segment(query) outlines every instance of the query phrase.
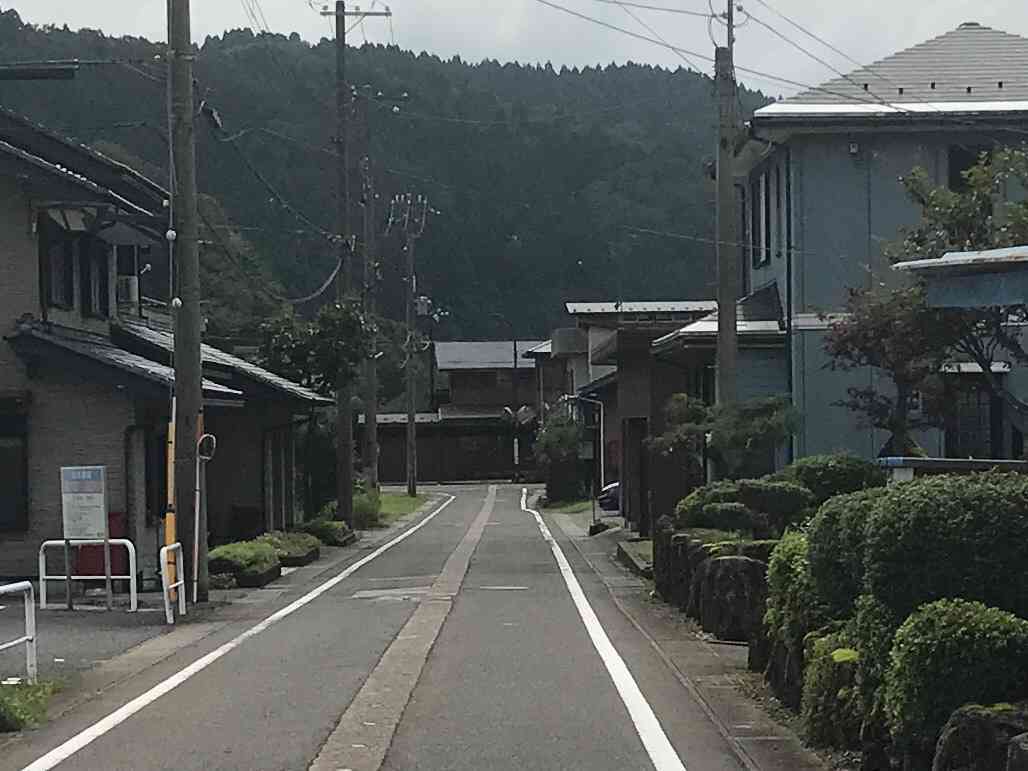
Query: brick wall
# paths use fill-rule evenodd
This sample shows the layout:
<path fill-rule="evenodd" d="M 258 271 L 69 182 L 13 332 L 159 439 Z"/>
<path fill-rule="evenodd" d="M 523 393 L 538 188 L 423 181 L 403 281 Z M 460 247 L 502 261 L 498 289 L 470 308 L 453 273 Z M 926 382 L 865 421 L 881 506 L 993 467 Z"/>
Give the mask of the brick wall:
<path fill-rule="evenodd" d="M 134 423 L 135 410 L 131 395 L 115 386 L 99 384 L 77 377 L 73 373 L 42 367 L 30 384 L 32 399 L 28 417 L 29 435 L 29 528 L 25 533 L 0 533 L 0 576 L 28 576 L 37 574 L 36 558 L 41 541 L 62 537 L 60 483 L 59 467 L 73 465 L 103 465 L 107 467 L 107 480 L 110 511 L 127 512 L 125 430 Z M 141 559 L 152 544 L 137 543 Z M 54 568 L 60 563 L 59 550 L 55 555 Z M 134 463 L 143 464 L 143 457 L 133 458 Z"/>

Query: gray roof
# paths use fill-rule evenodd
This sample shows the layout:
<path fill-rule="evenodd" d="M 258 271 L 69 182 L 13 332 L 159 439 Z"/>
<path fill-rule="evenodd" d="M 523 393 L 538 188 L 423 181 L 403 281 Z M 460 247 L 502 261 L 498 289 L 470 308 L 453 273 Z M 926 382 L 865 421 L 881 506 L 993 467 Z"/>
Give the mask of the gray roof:
<path fill-rule="evenodd" d="M 548 340 L 526 351 L 523 356 L 527 358 L 533 358 L 549 356 L 552 354 L 552 340 Z"/>
<path fill-rule="evenodd" d="M 837 78 L 785 100 L 759 109 L 755 114 L 755 120 L 821 115 L 866 115 L 934 113 L 990 113 L 1028 111 L 1028 39 L 968 21 L 956 29 L 849 73 L 847 78 Z"/>
<path fill-rule="evenodd" d="M 776 282 L 772 282 L 738 301 L 736 307 L 737 331 L 740 336 L 767 336 L 776 337 L 785 335 L 781 301 Z M 676 342 L 716 339 L 718 332 L 718 313 L 714 312 L 654 341 L 653 347 L 657 349 L 664 348 Z"/>
<path fill-rule="evenodd" d="M 101 364 L 109 366 L 164 387 L 171 387 L 175 381 L 175 373 L 172 368 L 127 351 L 115 345 L 109 338 L 88 333 L 51 327 L 46 329 L 36 325 L 21 325 L 15 339 L 23 338 L 42 342 L 71 353 L 79 355 Z M 241 391 L 204 379 L 203 390 L 206 396 L 217 398 L 237 398 L 243 396 Z"/>
<path fill-rule="evenodd" d="M 243 359 L 207 345 L 201 345 L 202 360 L 206 364 L 223 367 L 251 380 L 278 391 L 290 397 L 303 401 L 326 404 L 332 401 L 315 392 Z M 136 339 L 169 353 L 173 351 L 174 343 L 172 334 L 161 330 L 151 328 L 143 324 L 121 322 L 118 328 Z"/>
<path fill-rule="evenodd" d="M 716 301 L 634 301 L 630 302 L 567 302 L 565 308 L 570 315 L 642 314 L 655 313 L 699 313 L 708 312 L 716 309 Z"/>
<path fill-rule="evenodd" d="M 1028 270 L 1028 246 L 1011 247 L 973 252 L 950 252 L 939 258 L 926 259 L 897 263 L 893 269 L 921 274 L 934 274 L 942 272 L 956 274 L 966 274 L 988 272 L 997 272 L 1016 269 Z"/>
<path fill-rule="evenodd" d="M 436 342 L 435 347 L 437 363 L 439 371 L 499 369 L 515 369 L 514 341 L 468 341 Z M 544 341 L 533 340 L 519 341 L 517 343 L 518 359 L 517 368 L 534 368 L 535 364 L 534 360 L 525 358 L 528 351 L 541 345 Z"/>

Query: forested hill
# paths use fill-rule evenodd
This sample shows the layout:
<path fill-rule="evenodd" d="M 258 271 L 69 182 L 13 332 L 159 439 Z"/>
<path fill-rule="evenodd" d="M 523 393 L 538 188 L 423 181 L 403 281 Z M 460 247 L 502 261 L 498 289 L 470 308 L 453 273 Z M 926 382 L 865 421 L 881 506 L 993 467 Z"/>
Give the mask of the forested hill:
<path fill-rule="evenodd" d="M 566 299 L 693 299 L 713 296 L 713 250 L 703 242 L 635 234 L 625 226 L 710 238 L 713 229 L 712 184 L 704 178 L 703 163 L 714 154 L 713 82 L 704 74 L 632 64 L 579 70 L 485 62 L 474 64 L 379 45 L 352 49 L 347 74 L 359 91 L 372 95 L 368 111 L 383 230 L 390 195 L 407 190 L 428 194 L 436 210 L 418 247 L 419 288 L 451 313 L 438 331 L 439 338 L 507 335 L 497 312 L 515 323 L 519 336 L 543 336 L 560 317 Z M 275 199 L 277 195 L 321 228 L 331 229 L 334 203 L 334 43 L 324 40 L 314 46 L 294 36 L 256 35 L 245 29 L 204 41 L 196 65 L 197 95 L 218 111 L 225 127 L 221 133 L 201 120 L 198 133 L 201 190 L 220 201 L 230 222 L 239 229 L 229 244 L 240 253 L 250 252 L 289 296 L 315 290 L 336 263 L 330 246 L 317 230 Z M 0 104 L 137 163 L 160 179 L 166 166 L 164 68 L 157 59 L 164 47 L 139 38 L 112 38 L 95 31 L 28 26 L 11 10 L 0 14 L 0 62 L 74 58 L 132 60 L 129 64 L 88 66 L 72 82 L 0 82 Z M 383 289 L 387 307 L 398 292 L 396 239 L 385 242 Z M 245 335 L 252 313 L 265 312 L 264 305 L 250 304 L 224 319 L 223 330 Z M 231 281 L 229 293 L 260 292 L 255 281 Z M 761 94 L 744 91 L 741 102 L 747 112 L 765 101 Z M 255 168 L 271 186 L 273 193 L 252 173 Z M 365 135 L 358 120 L 357 145 Z"/>

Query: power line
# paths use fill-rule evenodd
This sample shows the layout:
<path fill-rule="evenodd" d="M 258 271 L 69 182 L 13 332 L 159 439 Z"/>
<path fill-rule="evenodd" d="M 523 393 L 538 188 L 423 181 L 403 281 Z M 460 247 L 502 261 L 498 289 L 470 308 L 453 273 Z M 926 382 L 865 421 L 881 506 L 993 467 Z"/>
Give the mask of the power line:
<path fill-rule="evenodd" d="M 619 6 L 632 18 L 645 29 L 666 45 L 670 47 L 670 43 L 632 10 L 630 9 L 637 4 L 618 0 L 596 0 L 600 2 L 611 2 Z M 697 64 L 683 53 L 679 51 L 674 51 L 678 56 L 696 71 L 702 70 Z M 704 14 L 694 14 L 702 16 Z"/>
<path fill-rule="evenodd" d="M 646 42 L 657 45 L 666 49 L 698 58 L 705 61 L 713 62 L 714 58 L 708 55 L 663 42 L 657 39 L 628 30 L 547 0 L 535 0 L 537 2 L 581 19 Z M 746 73 L 758 79 L 829 94 L 843 99 L 874 104 L 879 103 L 873 101 L 838 92 L 779 76 L 773 75 L 757 70 L 737 65 L 736 69 Z"/>
<path fill-rule="evenodd" d="M 696 11 L 662 6 L 658 6 L 624 0 L 593 0 L 596 2 L 624 7 L 626 6 L 640 9 L 657 11 L 703 18 L 708 18 L 711 14 L 706 12 Z"/>

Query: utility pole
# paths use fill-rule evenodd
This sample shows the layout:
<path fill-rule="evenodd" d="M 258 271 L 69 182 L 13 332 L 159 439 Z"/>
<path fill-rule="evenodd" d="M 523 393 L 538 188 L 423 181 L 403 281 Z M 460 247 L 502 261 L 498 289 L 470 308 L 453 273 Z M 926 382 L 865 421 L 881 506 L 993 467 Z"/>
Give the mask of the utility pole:
<path fill-rule="evenodd" d="M 365 101 L 365 110 L 367 153 L 363 161 L 364 238 L 363 258 L 364 313 L 373 328 L 372 353 L 365 366 L 367 392 L 365 399 L 365 472 L 369 488 L 377 490 L 379 485 L 378 472 L 379 451 L 377 418 L 378 412 L 378 399 L 376 294 L 378 279 L 376 224 L 376 194 L 370 155 L 370 105 Z"/>
<path fill-rule="evenodd" d="M 727 46 L 715 48 L 715 74 L 719 111 L 719 126 L 717 172 L 717 273 L 718 329 L 716 382 L 718 404 L 731 404 L 737 400 L 737 369 L 738 347 L 736 305 L 740 292 L 740 269 L 738 257 L 738 208 L 734 177 L 734 157 L 737 132 L 737 85 L 735 79 L 733 55 L 735 38 L 734 27 L 734 0 L 728 0 L 726 17 L 727 29 Z"/>
<path fill-rule="evenodd" d="M 344 0 L 336 0 L 335 10 L 322 10 L 322 16 L 334 16 L 336 29 L 336 97 L 337 125 L 336 132 L 337 154 L 337 196 L 336 219 L 340 269 L 336 284 L 336 301 L 341 303 L 347 300 L 351 293 L 352 259 L 353 245 L 350 231 L 349 156 L 348 123 L 350 108 L 350 88 L 346 81 L 346 25 L 348 17 L 391 16 L 391 11 L 347 11 Z M 336 383 L 337 483 L 337 517 L 353 527 L 353 433 L 352 386 L 347 376 L 340 372 Z"/>
<path fill-rule="evenodd" d="M 175 312 L 175 451 L 174 497 L 180 540 L 185 542 L 183 577 L 192 575 L 191 559 L 196 555 L 198 569 L 197 599 L 202 602 L 208 600 L 206 510 L 202 506 L 198 529 L 194 527 L 193 513 L 196 505 L 195 477 L 198 460 L 198 441 L 203 423 L 198 227 L 195 139 L 194 135 L 193 56 L 189 0 L 169 0 L 169 80 L 170 130 L 173 152 L 172 184 L 173 196 L 173 220 L 168 236 L 169 248 L 174 256 L 177 286 L 172 293 Z"/>
<path fill-rule="evenodd" d="M 417 294 L 415 263 L 415 244 L 425 232 L 429 207 L 428 198 L 420 195 L 416 197 L 409 193 L 399 200 L 403 210 L 403 228 L 405 232 L 405 252 L 406 260 L 405 275 L 406 357 L 405 368 L 407 412 L 406 437 L 406 460 L 407 494 L 411 497 L 417 496 L 417 443 L 416 420 L 416 378 L 418 366 L 418 355 L 421 350 L 418 340 L 416 321 L 417 316 L 415 303 Z"/>

